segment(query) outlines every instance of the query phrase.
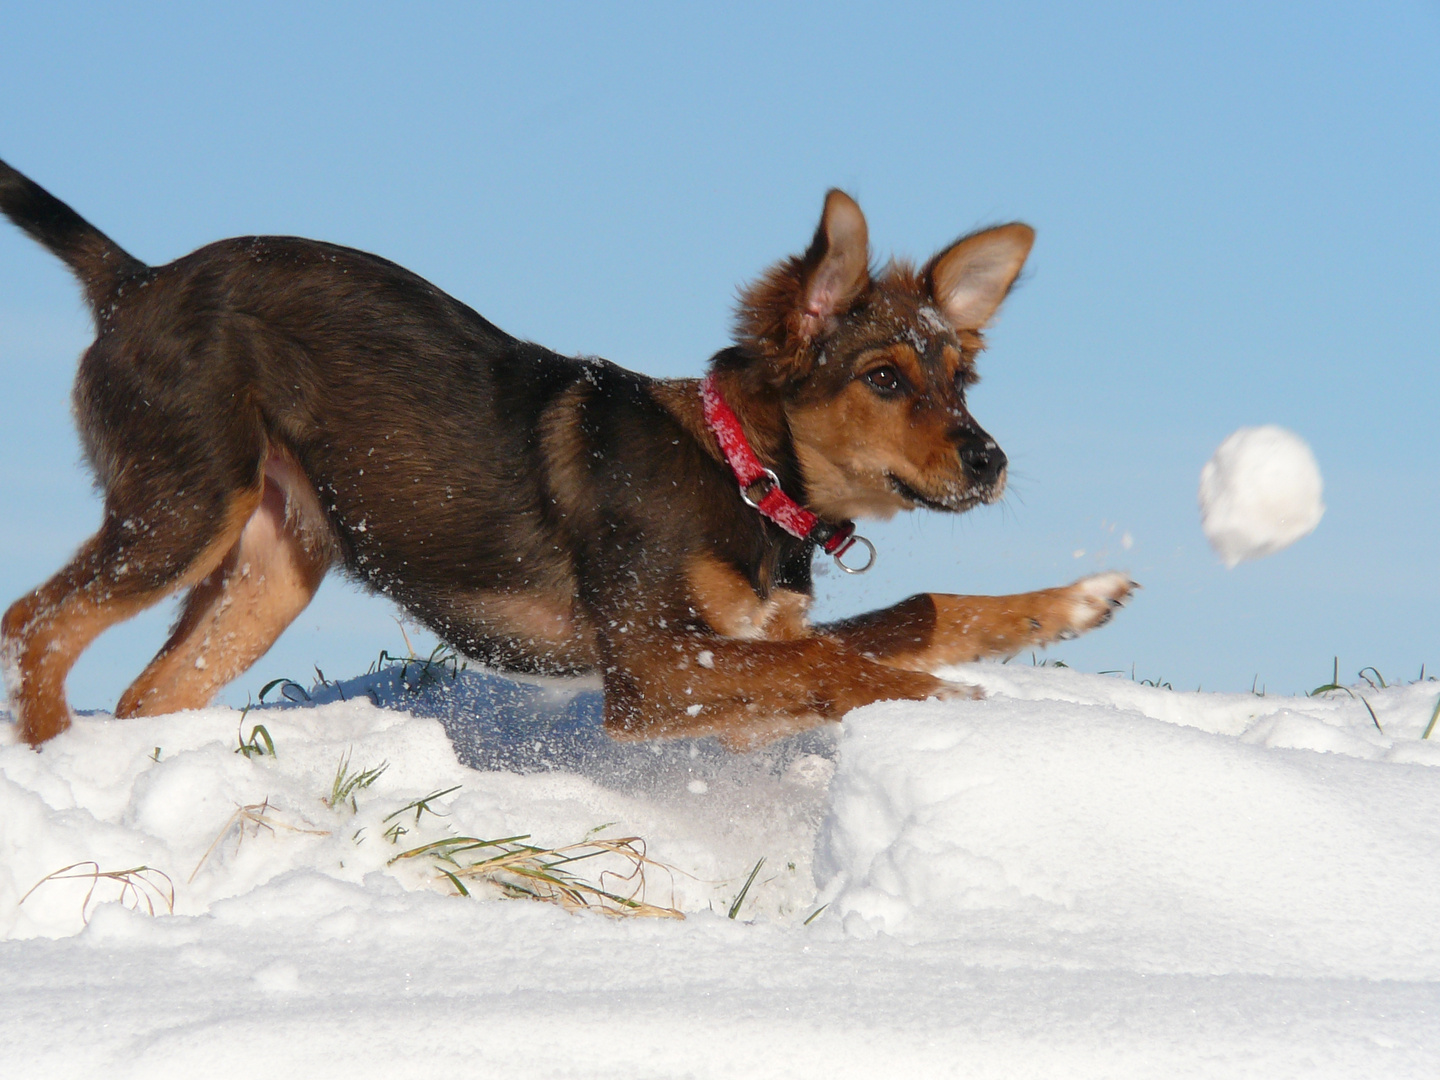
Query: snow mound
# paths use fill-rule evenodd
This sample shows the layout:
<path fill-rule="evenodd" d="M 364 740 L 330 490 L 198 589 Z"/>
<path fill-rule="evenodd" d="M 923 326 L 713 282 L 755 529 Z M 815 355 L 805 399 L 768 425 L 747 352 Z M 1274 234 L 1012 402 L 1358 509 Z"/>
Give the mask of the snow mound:
<path fill-rule="evenodd" d="M 818 849 L 817 876 L 850 933 L 888 932 L 909 939 L 957 938 L 973 956 L 998 965 L 1119 965 L 1135 971 L 1415 979 L 1440 973 L 1440 932 L 1432 892 L 1440 877 L 1430 860 L 1440 849 L 1440 775 L 1428 767 L 1380 763 L 1389 748 L 1374 729 L 1338 725 L 1328 708 L 1306 713 L 1298 702 L 1256 718 L 1240 739 L 1152 721 L 1138 710 L 1107 705 L 1036 703 L 996 698 L 982 703 L 876 704 L 849 716 Z"/>
<path fill-rule="evenodd" d="M 1295 434 L 1275 425 L 1239 429 L 1224 440 L 1202 471 L 1199 492 L 1203 529 L 1211 545 L 1229 567 L 1278 552 L 1314 530 L 1324 514 L 1321 473 L 1309 446 Z"/>

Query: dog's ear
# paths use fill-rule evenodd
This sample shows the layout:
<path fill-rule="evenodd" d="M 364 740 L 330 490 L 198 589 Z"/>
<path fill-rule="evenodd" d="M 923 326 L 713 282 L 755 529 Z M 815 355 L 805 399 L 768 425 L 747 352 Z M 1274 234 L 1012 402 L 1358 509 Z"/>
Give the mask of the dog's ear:
<path fill-rule="evenodd" d="M 822 218 L 803 260 L 806 272 L 796 330 L 807 339 L 812 339 L 833 326 L 833 320 L 847 308 L 869 283 L 868 226 L 858 205 L 848 194 L 833 188 L 827 195 Z"/>
<path fill-rule="evenodd" d="M 979 331 L 988 323 L 1006 296 L 1024 264 L 1034 240 L 1034 230 L 1022 223 L 1012 223 L 977 232 L 961 239 L 932 258 L 923 270 L 923 279 L 931 298 L 957 330 Z"/>
<path fill-rule="evenodd" d="M 870 285 L 868 230 L 863 214 L 854 199 L 836 188 L 828 192 L 822 216 L 810 246 L 803 256 L 786 259 L 741 293 L 736 320 L 737 341 L 772 361 L 775 375 L 785 380 L 803 377 L 810 363 L 808 344 L 834 327 L 836 320 Z"/>

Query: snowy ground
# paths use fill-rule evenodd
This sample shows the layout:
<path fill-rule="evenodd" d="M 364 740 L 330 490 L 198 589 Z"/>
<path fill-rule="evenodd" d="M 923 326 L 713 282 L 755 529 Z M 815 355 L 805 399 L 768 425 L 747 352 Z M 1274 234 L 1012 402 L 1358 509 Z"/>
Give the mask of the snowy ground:
<path fill-rule="evenodd" d="M 0 1069 L 5 1078 L 305 1076 L 749 1077 L 1440 1076 L 1440 768 L 1440 739 L 1425 741 L 1440 683 L 1334 692 L 1315 698 L 1176 693 L 1114 678 L 1018 664 L 956 669 L 989 692 L 982 702 L 884 703 L 854 712 L 842 726 L 737 757 L 708 742 L 614 745 L 599 732 L 597 695 L 523 687 L 479 675 L 394 669 L 314 691 L 312 704 L 125 721 L 90 715 L 37 755 L 0 727 Z M 601 826 L 600 837 L 643 836 L 651 858 L 644 899 L 683 910 L 687 919 L 616 918 L 501 897 L 477 882 L 466 899 L 423 857 L 390 862 L 397 853 L 450 835 L 574 843 Z M 87 859 L 104 871 L 152 866 L 174 884 L 174 915 L 156 893 L 99 880 L 40 880 Z M 343 806 L 326 806 L 340 759 L 352 768 L 389 767 Z M 234 752 L 257 723 L 272 737 L 275 756 Z M 727 914 L 760 857 L 765 860 L 733 921 Z M 413 802 L 458 784 L 417 815 Z"/>

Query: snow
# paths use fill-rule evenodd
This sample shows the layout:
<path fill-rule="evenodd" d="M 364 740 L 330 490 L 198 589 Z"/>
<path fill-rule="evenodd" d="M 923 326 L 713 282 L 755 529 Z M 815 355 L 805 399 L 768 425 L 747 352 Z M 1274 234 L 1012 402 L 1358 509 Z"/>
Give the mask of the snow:
<path fill-rule="evenodd" d="M 249 1075 L 633 1077 L 1116 1076 L 1436 1076 L 1440 1055 L 1440 743 L 1425 739 L 1440 683 L 1351 687 L 1312 698 L 1175 692 L 1119 678 L 1016 663 L 966 665 L 940 674 L 985 687 L 986 699 L 872 704 L 834 726 L 738 756 L 709 740 L 615 744 L 599 728 L 599 695 L 416 663 L 309 690 L 309 702 L 131 720 L 89 714 L 37 755 L 0 727 L 0 1076 L 13 1077 Z M 393 856 L 445 836 L 532 836 L 538 845 L 569 844 L 593 835 L 646 841 L 645 900 L 685 911 L 686 919 L 617 918 L 502 896 L 476 882 L 463 898 L 429 861 Z M 116 880 L 41 880 L 85 859 L 108 871 L 152 866 L 174 883 L 174 915 L 157 892 L 120 895 Z M 384 772 L 333 809 L 328 804 L 340 760 Z M 276 755 L 235 752 L 258 724 L 272 737 Z M 765 860 L 735 919 L 726 915 L 759 858 Z"/>
<path fill-rule="evenodd" d="M 1224 440 L 1202 471 L 1199 492 L 1203 529 L 1213 548 L 1228 567 L 1275 553 L 1314 531 L 1323 515 L 1322 480 L 1317 463 L 1308 445 L 1294 433 L 1274 425 L 1239 429 Z"/>

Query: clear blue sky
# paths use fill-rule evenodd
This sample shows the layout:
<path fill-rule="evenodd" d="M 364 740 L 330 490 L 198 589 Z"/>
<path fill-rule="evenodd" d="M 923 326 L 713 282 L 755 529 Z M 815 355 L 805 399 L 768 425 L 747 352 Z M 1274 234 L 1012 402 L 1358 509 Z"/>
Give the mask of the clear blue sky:
<path fill-rule="evenodd" d="M 826 188 L 841 185 L 861 200 L 877 252 L 923 256 L 978 224 L 1022 218 L 1040 233 L 1026 278 L 993 333 L 972 408 L 1013 460 L 1006 503 L 957 519 L 921 512 L 872 529 L 883 561 L 866 580 L 821 579 L 822 613 L 844 614 L 920 591 L 995 592 L 1041 587 L 1112 565 L 1129 570 L 1146 588 L 1113 626 L 1050 653 L 1086 670 L 1119 668 L 1185 688 L 1301 690 L 1372 663 L 1392 679 L 1440 664 L 1440 5 L 1434 3 L 767 5 L 322 5 L 51 5 L 9 5 L 0 23 L 0 155 L 65 199 L 140 258 L 157 264 L 229 234 L 296 233 L 376 251 L 421 273 L 512 333 L 659 375 L 693 375 L 725 343 L 735 287 L 809 240 Z M 77 288 L 57 261 L 9 227 L 0 228 L 0 599 L 7 603 L 55 571 L 100 519 L 68 414 L 69 383 L 90 331 Z M 1229 431 L 1255 423 L 1282 423 L 1311 442 L 1325 476 L 1328 513 L 1315 534 L 1277 556 L 1227 572 L 1205 545 L 1194 500 L 1200 466 Z M 335 578 L 277 647 L 226 696 L 240 703 L 272 676 L 353 675 L 401 638 L 388 608 Z M 71 677 L 73 704 L 108 708 L 160 642 L 168 615 L 161 613 L 109 634 Z"/>

